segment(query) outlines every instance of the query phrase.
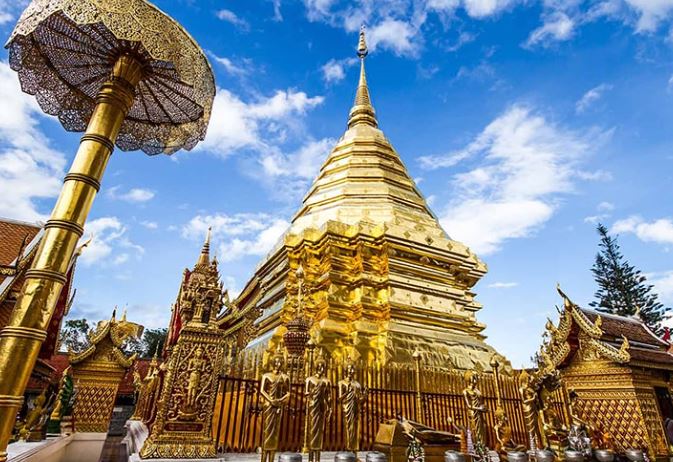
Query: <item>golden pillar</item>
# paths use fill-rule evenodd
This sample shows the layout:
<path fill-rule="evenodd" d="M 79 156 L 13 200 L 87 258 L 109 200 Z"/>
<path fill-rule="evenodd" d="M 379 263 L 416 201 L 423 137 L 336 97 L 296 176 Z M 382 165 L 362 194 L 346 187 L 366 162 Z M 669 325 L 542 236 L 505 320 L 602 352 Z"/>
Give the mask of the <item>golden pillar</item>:
<path fill-rule="evenodd" d="M 115 144 L 126 150 L 140 149 L 150 154 L 174 152 L 182 148 L 190 149 L 204 137 L 212 106 L 214 83 L 209 64 L 199 47 L 179 25 L 144 0 L 130 0 L 115 3 L 90 0 L 33 0 L 19 20 L 8 42 L 10 67 L 18 72 L 23 91 L 35 95 L 44 112 L 58 117 L 68 131 L 86 131 L 52 213 L 30 269 L 26 272 L 25 281 L 8 326 L 0 333 L 0 462 L 6 461 L 6 448 L 16 414 L 22 403 L 24 391 L 58 298 L 66 279 L 65 275 Z"/>

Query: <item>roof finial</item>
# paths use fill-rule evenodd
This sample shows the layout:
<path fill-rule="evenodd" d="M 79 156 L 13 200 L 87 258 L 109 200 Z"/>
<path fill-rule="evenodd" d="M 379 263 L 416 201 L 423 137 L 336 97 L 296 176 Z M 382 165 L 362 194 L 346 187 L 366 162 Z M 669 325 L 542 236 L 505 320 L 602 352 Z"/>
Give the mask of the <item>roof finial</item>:
<path fill-rule="evenodd" d="M 210 261 L 210 246 L 211 232 L 212 228 L 210 225 L 207 232 L 205 241 L 202 248 L 201 253 L 197 262 L 197 265 L 209 265 Z"/>
<path fill-rule="evenodd" d="M 362 24 L 360 32 L 357 52 L 357 56 L 360 58 L 361 64 L 360 77 L 356 93 L 354 104 L 350 112 L 348 126 L 350 128 L 358 124 L 363 123 L 374 127 L 378 127 L 374 109 L 371 103 L 367 82 L 364 62 L 368 52 L 365 35 L 365 28 Z"/>

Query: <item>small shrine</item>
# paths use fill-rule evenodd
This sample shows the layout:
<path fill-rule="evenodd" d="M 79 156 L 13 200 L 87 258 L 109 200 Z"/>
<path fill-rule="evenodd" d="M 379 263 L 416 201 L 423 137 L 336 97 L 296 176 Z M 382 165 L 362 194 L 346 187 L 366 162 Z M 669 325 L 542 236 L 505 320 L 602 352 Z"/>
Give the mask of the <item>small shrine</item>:
<path fill-rule="evenodd" d="M 673 355 L 668 351 L 669 345 L 658 337 L 636 316 L 624 317 L 601 313 L 579 307 L 559 290 L 564 302 L 557 325 L 550 320 L 546 324 L 545 341 L 540 352 L 545 369 L 557 370 L 571 398 L 571 411 L 590 428 L 604 439 L 609 439 L 617 452 L 623 452 L 630 448 L 646 449 L 651 457 L 668 457 L 669 451 L 664 428 L 664 420 L 673 418 L 673 407 L 670 396 L 671 376 L 673 369 Z"/>
<path fill-rule="evenodd" d="M 70 361 L 77 390 L 77 396 L 73 412 L 76 432 L 93 432 L 106 433 L 108 428 L 119 386 L 128 369 L 133 365 L 137 355 L 127 355 L 123 350 L 124 342 L 133 337 L 140 337 L 144 328 L 138 324 L 127 321 L 125 312 L 120 320 L 116 320 L 116 309 L 109 320 L 99 322 L 97 328 L 90 336 L 90 345 L 82 351 L 77 353 L 71 353 Z"/>

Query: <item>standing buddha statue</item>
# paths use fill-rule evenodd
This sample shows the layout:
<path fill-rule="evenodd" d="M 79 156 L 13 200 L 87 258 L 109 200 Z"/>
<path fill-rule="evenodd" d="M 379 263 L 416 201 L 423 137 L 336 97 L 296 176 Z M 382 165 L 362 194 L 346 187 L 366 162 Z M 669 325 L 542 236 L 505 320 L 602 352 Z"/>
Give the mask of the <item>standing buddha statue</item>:
<path fill-rule="evenodd" d="M 278 449 L 279 441 L 279 436 L 283 413 L 285 405 L 290 396 L 290 381 L 288 375 L 283 372 L 284 358 L 279 350 L 272 359 L 272 371 L 264 374 L 261 381 L 260 388 L 260 394 L 264 401 L 263 408 L 263 440 L 261 458 L 261 462 L 273 462 L 275 453 Z"/>
<path fill-rule="evenodd" d="M 463 394 L 467 408 L 470 413 L 471 421 L 471 429 L 473 441 L 475 445 L 484 445 L 486 442 L 485 438 L 484 415 L 487 412 L 485 408 L 481 392 L 477 387 L 477 383 L 478 377 L 476 373 L 472 371 L 467 371 L 465 375 L 469 385 L 463 390 Z"/>
<path fill-rule="evenodd" d="M 309 417 L 308 424 L 308 450 L 309 462 L 320 462 L 320 455 L 323 445 L 326 424 L 329 420 L 332 410 L 332 396 L 331 383 L 326 376 L 326 362 L 322 359 L 317 362 L 315 375 L 308 377 L 305 384 L 305 395 L 307 396 Z"/>
<path fill-rule="evenodd" d="M 347 366 L 346 373 L 346 377 L 338 383 L 339 400 L 342 406 L 343 411 L 344 446 L 347 451 L 356 452 L 359 448 L 360 426 L 360 416 L 361 406 L 366 398 L 366 391 L 355 378 L 355 368 L 352 363 Z"/>

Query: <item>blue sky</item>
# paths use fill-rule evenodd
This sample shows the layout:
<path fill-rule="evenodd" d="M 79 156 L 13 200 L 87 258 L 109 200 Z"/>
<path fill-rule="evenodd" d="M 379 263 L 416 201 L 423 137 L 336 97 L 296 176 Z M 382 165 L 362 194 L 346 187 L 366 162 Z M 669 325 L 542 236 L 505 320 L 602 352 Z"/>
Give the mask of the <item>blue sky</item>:
<path fill-rule="evenodd" d="M 151 327 L 166 326 L 183 269 L 194 264 L 207 226 L 211 224 L 224 282 L 234 292 L 241 289 L 259 261 L 283 231 L 325 156 L 344 130 L 357 79 L 355 49 L 360 23 L 367 24 L 371 52 L 367 62 L 369 84 L 381 127 L 396 148 L 450 236 L 471 246 L 489 266 L 489 273 L 476 287 L 489 341 L 517 366 L 526 363 L 538 346 L 546 317 L 554 315 L 557 281 L 577 303 L 588 304 L 596 288 L 589 271 L 598 245 L 594 226 L 599 219 L 619 234 L 624 254 L 654 281 L 662 300 L 673 306 L 673 209 L 670 188 L 673 183 L 673 139 L 673 0 L 405 0 L 344 2 L 333 0 L 160 0 L 156 4 L 182 23 L 209 54 L 219 90 L 207 139 L 193 151 L 154 157 L 117 151 L 111 161 L 86 230 L 96 238 L 80 261 L 76 282 L 78 293 L 71 315 L 96 320 L 108 316 L 115 305 L 128 306 L 129 317 Z M 21 94 L 3 50 L 0 77 L 0 216 L 37 221 L 47 217 L 78 143 L 78 135 L 64 132 L 54 119 L 42 116 L 33 99 Z M 7 38 L 21 9 L 13 0 L 0 0 L 0 32 Z"/>

